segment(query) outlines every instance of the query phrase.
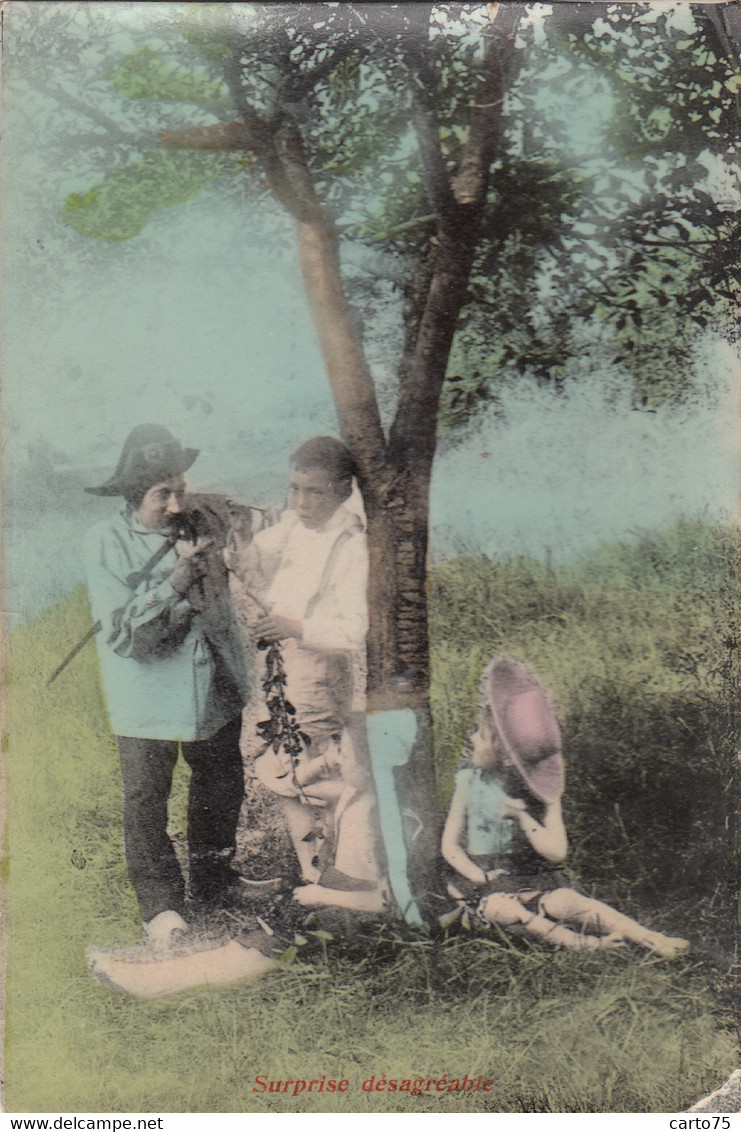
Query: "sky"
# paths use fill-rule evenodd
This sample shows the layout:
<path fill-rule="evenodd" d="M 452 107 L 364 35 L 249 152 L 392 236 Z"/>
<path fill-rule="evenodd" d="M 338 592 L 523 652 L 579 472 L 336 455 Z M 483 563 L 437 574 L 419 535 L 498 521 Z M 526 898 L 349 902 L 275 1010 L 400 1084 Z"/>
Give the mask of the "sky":
<path fill-rule="evenodd" d="M 192 486 L 262 505 L 283 499 L 290 453 L 305 438 L 340 428 L 299 275 L 291 223 L 275 209 L 214 188 L 185 204 L 157 212 L 138 237 L 121 245 L 86 239 L 62 224 L 58 213 L 68 191 L 84 192 L 102 176 L 112 155 L 102 132 L 100 150 L 90 144 L 76 156 L 73 141 L 90 105 L 136 132 L 146 120 L 146 109 L 120 100 L 105 79 L 106 71 L 140 40 L 147 10 L 171 5 L 21 4 L 5 20 L 7 168 L 4 208 L 3 458 L 5 471 L 5 609 L 11 623 L 34 616 L 82 581 L 80 548 L 83 532 L 112 506 L 82 490 L 109 477 L 129 428 L 145 421 L 158 421 L 201 454 L 190 475 Z M 729 347 L 708 334 L 698 353 L 696 391 L 686 404 L 644 413 L 632 409 L 628 376 L 585 360 L 578 376 L 561 396 L 525 380 L 503 387 L 496 411 L 484 412 L 462 440 L 442 442 L 433 475 L 431 548 L 435 560 L 460 552 L 502 557 L 520 553 L 569 562 L 605 540 L 637 537 L 688 517 L 723 523 L 734 519 L 737 499 L 737 359 Z M 389 299 L 363 329 L 374 376 L 388 387 L 400 333 L 401 303 Z M 601 122 L 593 107 L 575 120 L 574 150 L 592 149 Z M 34 43 L 21 26 L 31 8 L 41 8 L 48 21 Z M 378 270 L 378 259 L 357 251 L 347 258 L 351 271 Z M 82 7 L 96 8 L 104 18 L 93 34 L 87 21 L 72 25 Z M 177 123 L 182 106 L 168 110 Z M 61 48 L 54 52 L 56 20 Z"/>

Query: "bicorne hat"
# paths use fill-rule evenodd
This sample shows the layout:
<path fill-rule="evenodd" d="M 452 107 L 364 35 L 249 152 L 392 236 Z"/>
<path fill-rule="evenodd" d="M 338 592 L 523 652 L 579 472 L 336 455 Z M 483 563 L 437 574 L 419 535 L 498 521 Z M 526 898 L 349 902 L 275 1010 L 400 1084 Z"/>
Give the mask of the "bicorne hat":
<path fill-rule="evenodd" d="M 533 795 L 545 803 L 554 801 L 562 794 L 564 775 L 560 729 L 555 709 L 546 688 L 528 665 L 508 655 L 501 655 L 491 660 L 481 677 L 480 694 L 483 703 L 489 706 L 494 725 L 506 753 Z"/>
<path fill-rule="evenodd" d="M 132 429 L 124 444 L 117 466 L 112 476 L 102 485 L 85 489 L 88 493 L 105 496 L 126 495 L 132 493 L 143 492 L 156 483 L 182 474 L 192 465 L 198 454 L 198 450 L 183 447 L 164 427 L 154 424 L 143 424 Z"/>

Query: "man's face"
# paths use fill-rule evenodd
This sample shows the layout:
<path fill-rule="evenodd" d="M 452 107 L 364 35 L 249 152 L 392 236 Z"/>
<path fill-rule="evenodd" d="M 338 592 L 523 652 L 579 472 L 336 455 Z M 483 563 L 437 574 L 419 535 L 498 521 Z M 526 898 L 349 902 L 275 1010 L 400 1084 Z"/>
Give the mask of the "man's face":
<path fill-rule="evenodd" d="M 181 513 L 186 487 L 185 480 L 181 475 L 157 483 L 148 489 L 136 513 L 139 524 L 149 529 L 169 535 L 176 529 L 177 520 Z"/>
<path fill-rule="evenodd" d="M 293 466 L 290 486 L 291 502 L 300 521 L 310 530 L 319 527 L 331 517 L 345 498 L 345 492 L 336 484 L 330 482 L 327 471 L 318 467 L 301 470 Z"/>

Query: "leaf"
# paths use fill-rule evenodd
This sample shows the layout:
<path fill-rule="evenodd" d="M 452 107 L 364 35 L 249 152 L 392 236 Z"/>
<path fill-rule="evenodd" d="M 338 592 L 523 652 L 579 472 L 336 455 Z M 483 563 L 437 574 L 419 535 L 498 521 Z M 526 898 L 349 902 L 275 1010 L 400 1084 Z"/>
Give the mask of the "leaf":
<path fill-rule="evenodd" d="M 320 139 L 316 147 L 316 153 L 324 172 L 334 175 L 359 174 L 396 143 L 406 124 L 404 116 L 384 105 L 377 110 L 369 112 L 367 107 L 357 108 L 351 112 L 346 112 L 331 133 Z"/>
<path fill-rule="evenodd" d="M 222 61 L 228 56 L 230 49 L 230 7 L 222 3 L 194 3 L 188 5 L 178 16 L 176 22 L 182 33 L 188 41 L 210 59 Z"/>
<path fill-rule="evenodd" d="M 339 99 L 343 100 L 358 89 L 360 74 L 360 52 L 354 51 L 342 59 L 333 69 L 329 77 L 330 85 Z"/>
<path fill-rule="evenodd" d="M 213 180 L 224 174 L 235 172 L 245 164 L 245 157 L 232 154 L 218 154 L 162 147 L 146 150 L 141 159 L 114 170 L 86 194 L 70 193 L 60 213 L 61 219 L 83 235 L 114 242 L 127 240 L 138 234 L 146 222 L 155 211 L 193 199 Z"/>
<path fill-rule="evenodd" d="M 231 100 L 224 86 L 207 75 L 174 69 L 158 52 L 148 45 L 143 45 L 130 53 L 108 77 L 122 96 L 134 99 L 144 98 L 186 101 L 212 108 L 222 109 L 231 106 Z"/>

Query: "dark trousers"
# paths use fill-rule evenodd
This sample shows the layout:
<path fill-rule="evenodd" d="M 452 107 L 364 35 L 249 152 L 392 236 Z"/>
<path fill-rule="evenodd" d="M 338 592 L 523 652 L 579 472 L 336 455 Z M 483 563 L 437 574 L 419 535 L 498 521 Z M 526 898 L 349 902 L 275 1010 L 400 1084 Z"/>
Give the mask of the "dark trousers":
<path fill-rule="evenodd" d="M 125 856 L 129 875 L 136 892 L 144 922 L 168 908 L 183 913 L 185 894 L 184 879 L 167 828 L 167 807 L 179 746 L 191 771 L 188 807 L 188 847 L 191 895 L 198 900 L 218 899 L 219 889 L 228 883 L 230 862 L 235 852 L 236 829 L 244 793 L 243 767 L 239 745 L 241 720 L 238 715 L 210 739 L 179 744 L 175 741 L 155 740 L 117 736 L 123 779 L 123 821 Z"/>

